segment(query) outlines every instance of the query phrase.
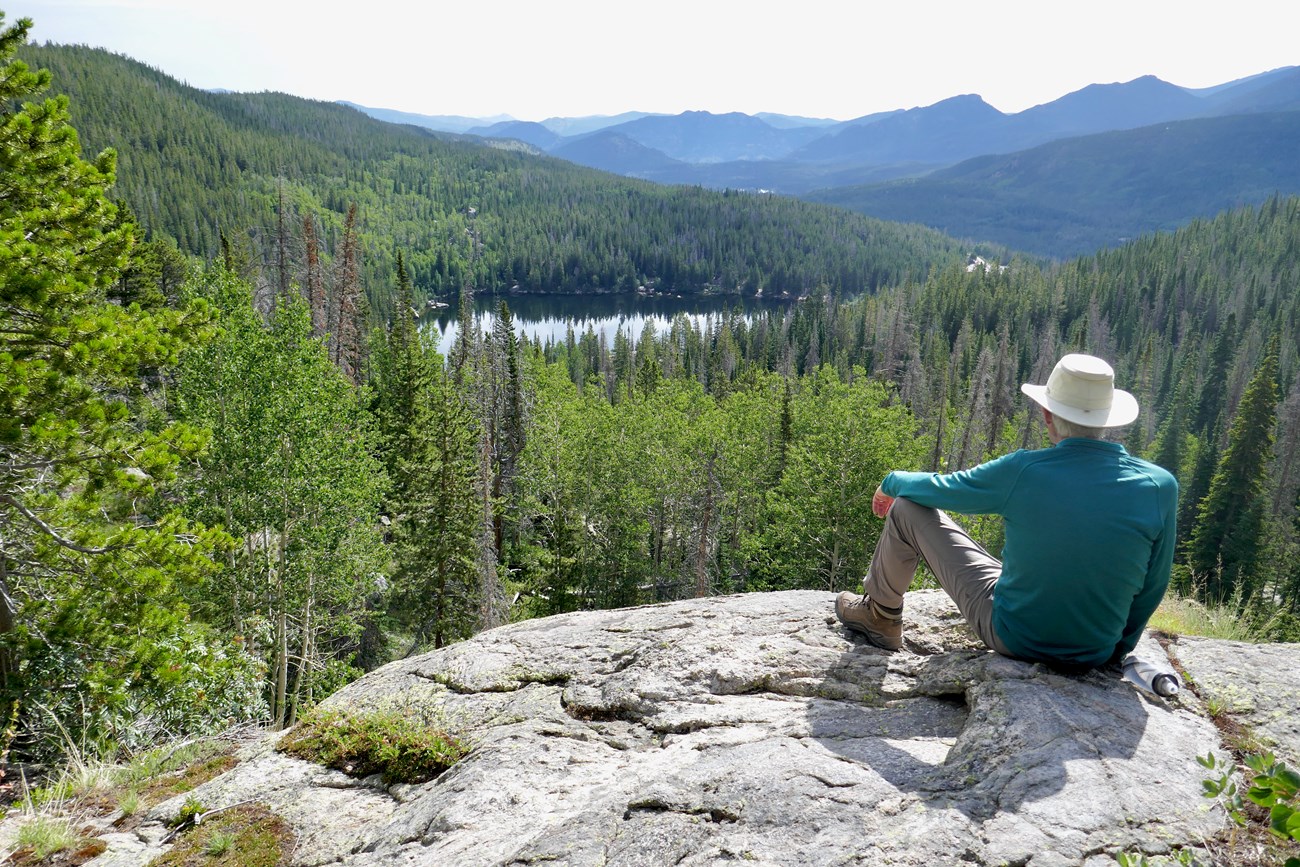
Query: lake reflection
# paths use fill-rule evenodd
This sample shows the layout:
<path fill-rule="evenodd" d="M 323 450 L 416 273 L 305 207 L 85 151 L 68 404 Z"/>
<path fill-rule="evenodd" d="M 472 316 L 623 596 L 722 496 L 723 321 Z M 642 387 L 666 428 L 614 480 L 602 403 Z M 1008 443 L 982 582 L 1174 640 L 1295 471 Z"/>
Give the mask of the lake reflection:
<path fill-rule="evenodd" d="M 590 328 L 612 345 L 616 333 L 620 328 L 634 343 L 639 339 L 647 322 L 653 323 L 656 333 L 664 332 L 678 314 L 683 314 L 697 327 L 708 325 L 722 314 L 738 311 L 747 322 L 756 314 L 788 309 L 793 302 L 787 299 L 773 300 L 729 296 L 683 297 L 646 296 L 633 294 L 577 296 L 567 295 L 521 295 L 501 296 L 482 294 L 474 298 L 474 326 L 484 333 L 492 331 L 500 300 L 505 300 L 511 312 L 517 334 L 543 343 L 564 343 L 569 327 L 578 338 Z M 447 352 L 457 339 L 459 326 L 455 305 L 448 308 L 431 311 L 423 317 L 422 328 L 437 330 L 440 351 Z"/>

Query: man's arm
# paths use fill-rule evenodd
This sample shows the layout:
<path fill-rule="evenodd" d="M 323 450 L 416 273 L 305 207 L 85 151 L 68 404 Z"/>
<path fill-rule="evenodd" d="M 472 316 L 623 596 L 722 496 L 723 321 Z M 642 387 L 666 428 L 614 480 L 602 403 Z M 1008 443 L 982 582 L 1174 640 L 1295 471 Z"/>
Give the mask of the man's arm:
<path fill-rule="evenodd" d="M 948 474 L 894 471 L 887 475 L 879 488 L 888 497 L 904 497 L 922 506 L 967 514 L 1001 514 L 1023 466 L 1020 452 L 1015 452 L 970 469 Z"/>
<path fill-rule="evenodd" d="M 1143 587 L 1134 598 L 1123 634 L 1112 657 L 1112 662 L 1118 662 L 1135 648 L 1150 618 L 1163 598 L 1168 586 L 1176 543 L 1177 483 L 1171 478 L 1172 494 L 1166 494 L 1165 519 L 1164 528 L 1153 549 Z"/>

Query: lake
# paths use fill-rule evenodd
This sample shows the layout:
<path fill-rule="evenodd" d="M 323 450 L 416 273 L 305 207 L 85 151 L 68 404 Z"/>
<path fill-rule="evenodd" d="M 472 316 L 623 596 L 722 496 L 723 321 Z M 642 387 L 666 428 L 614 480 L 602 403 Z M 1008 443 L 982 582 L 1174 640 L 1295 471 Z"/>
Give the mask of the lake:
<path fill-rule="evenodd" d="M 723 314 L 739 310 L 747 321 L 757 314 L 787 310 L 794 302 L 789 299 L 774 300 L 732 296 L 650 296 L 631 294 L 576 296 L 572 295 L 503 295 L 479 294 L 474 299 L 474 323 L 481 332 L 490 332 L 494 325 L 500 301 L 505 300 L 511 312 L 517 334 L 546 343 L 564 343 L 569 327 L 578 338 L 590 328 L 597 334 L 603 334 L 611 346 L 619 328 L 635 343 L 639 338 L 647 322 L 653 323 L 657 334 L 666 330 L 677 315 L 685 315 L 695 327 L 709 324 Z M 454 306 L 427 312 L 422 319 L 422 326 L 439 334 L 439 347 L 445 354 L 454 343 L 459 331 L 458 312 Z"/>

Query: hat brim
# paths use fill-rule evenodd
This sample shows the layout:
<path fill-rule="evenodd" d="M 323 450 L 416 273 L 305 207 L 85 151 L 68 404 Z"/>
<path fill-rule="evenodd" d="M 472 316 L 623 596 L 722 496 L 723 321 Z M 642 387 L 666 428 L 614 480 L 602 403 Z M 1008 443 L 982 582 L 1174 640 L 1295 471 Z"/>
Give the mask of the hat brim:
<path fill-rule="evenodd" d="M 1087 410 L 1065 405 L 1047 396 L 1047 386 L 1043 385 L 1021 384 L 1021 391 L 1041 406 L 1047 409 L 1054 415 L 1073 423 L 1088 427 L 1101 428 L 1121 427 L 1132 423 L 1139 415 L 1139 405 L 1135 398 L 1128 392 L 1118 389 L 1113 390 L 1112 405 L 1106 410 Z"/>

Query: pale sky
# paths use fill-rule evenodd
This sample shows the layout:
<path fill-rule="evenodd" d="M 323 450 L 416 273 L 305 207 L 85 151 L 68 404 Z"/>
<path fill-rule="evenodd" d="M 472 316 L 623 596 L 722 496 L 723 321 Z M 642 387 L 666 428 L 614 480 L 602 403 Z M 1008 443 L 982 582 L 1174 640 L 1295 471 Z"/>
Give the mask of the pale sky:
<path fill-rule="evenodd" d="M 618 0 L 317 0 L 0 0 L 8 24 L 20 16 L 35 19 L 32 40 L 93 45 L 136 58 L 194 86 L 245 91 L 277 90 L 300 96 L 422 113 L 485 117 L 504 113 L 526 120 L 638 111 L 676 113 L 687 110 L 766 112 L 849 119 L 877 111 L 927 105 L 958 94 L 976 93 L 1003 112 L 1016 112 L 1094 83 L 1124 82 L 1149 73 L 1183 87 L 1205 87 L 1300 62 L 1300 5 L 1286 0 L 1089 0 L 983 0 L 836 0 L 656 0 L 635 4 Z"/>

